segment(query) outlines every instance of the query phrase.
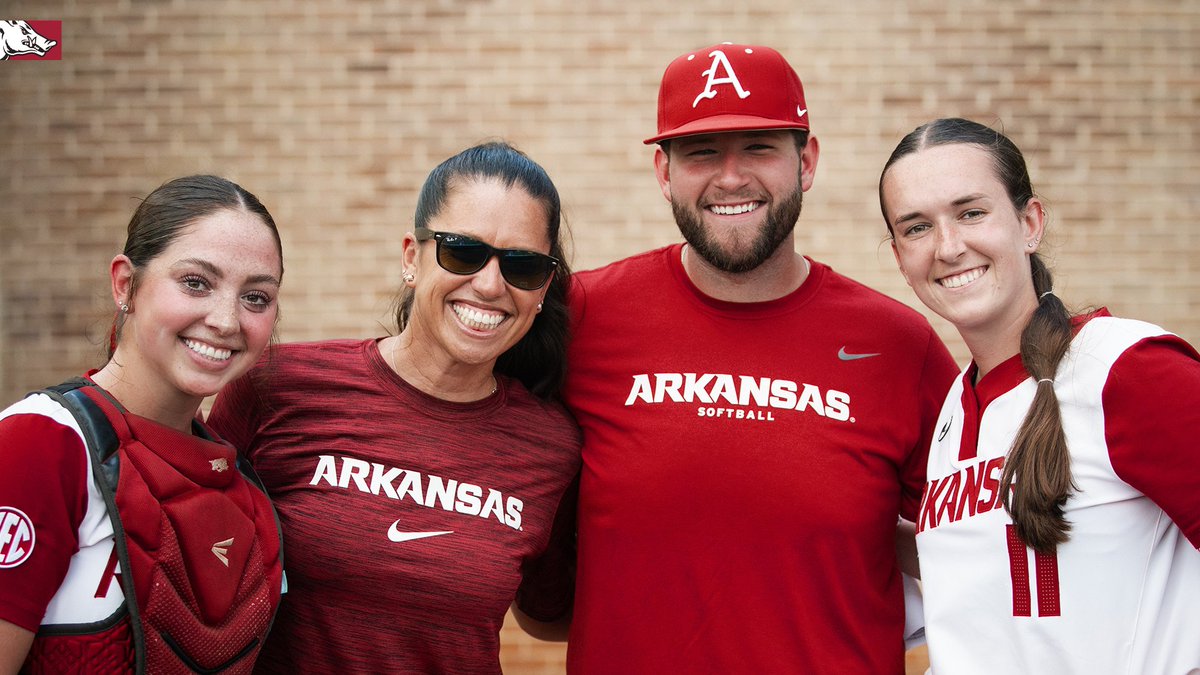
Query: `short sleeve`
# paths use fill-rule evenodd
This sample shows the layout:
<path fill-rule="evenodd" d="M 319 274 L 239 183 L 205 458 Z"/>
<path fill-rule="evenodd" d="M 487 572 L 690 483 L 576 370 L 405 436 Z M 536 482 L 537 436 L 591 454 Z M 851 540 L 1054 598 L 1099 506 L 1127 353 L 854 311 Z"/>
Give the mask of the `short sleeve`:
<path fill-rule="evenodd" d="M 87 509 L 87 460 L 82 440 L 75 430 L 41 414 L 16 413 L 0 420 L 0 533 L 0 618 L 30 631 L 37 631 L 48 606 L 66 575 L 72 557 L 78 549 L 78 531 Z"/>
<path fill-rule="evenodd" d="M 1156 503 L 1186 535 L 1193 546 L 1200 548 L 1200 395 L 1200 357 L 1185 341 L 1173 336 L 1163 336 L 1144 340 L 1125 351 L 1111 368 L 1103 393 L 1105 429 L 1111 463 L 1118 476 Z"/>
<path fill-rule="evenodd" d="M 557 511 L 546 550 L 541 555 L 526 562 L 522 567 L 522 580 L 517 592 L 516 601 L 522 612 L 534 619 L 545 622 L 554 621 L 565 615 L 573 606 L 576 556 L 576 517 L 579 487 L 578 474 L 564 493 Z"/>
<path fill-rule="evenodd" d="M 926 480 L 929 451 L 935 427 L 946 395 L 960 371 L 945 345 L 930 328 L 930 337 L 920 375 L 917 394 L 919 431 L 917 444 L 910 453 L 902 469 L 901 516 L 912 521 L 916 520 L 922 493 Z"/>

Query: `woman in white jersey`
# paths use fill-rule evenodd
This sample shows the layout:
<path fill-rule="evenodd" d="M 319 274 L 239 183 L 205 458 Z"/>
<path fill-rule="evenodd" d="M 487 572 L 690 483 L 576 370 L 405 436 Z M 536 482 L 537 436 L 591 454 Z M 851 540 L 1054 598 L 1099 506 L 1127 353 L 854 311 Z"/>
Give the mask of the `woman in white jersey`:
<path fill-rule="evenodd" d="M 923 303 L 958 328 L 973 358 L 948 394 L 934 434 L 917 532 L 930 659 L 933 673 L 1187 673 L 1200 668 L 1200 442 L 1200 355 L 1182 339 L 1148 323 L 1112 317 L 1105 309 L 1072 316 L 1053 292 L 1050 274 L 1038 253 L 1046 218 L 1041 200 L 1034 194 L 1021 151 L 1002 133 L 966 119 L 939 119 L 916 129 L 901 141 L 886 164 L 879 183 L 881 204 L 900 271 Z"/>

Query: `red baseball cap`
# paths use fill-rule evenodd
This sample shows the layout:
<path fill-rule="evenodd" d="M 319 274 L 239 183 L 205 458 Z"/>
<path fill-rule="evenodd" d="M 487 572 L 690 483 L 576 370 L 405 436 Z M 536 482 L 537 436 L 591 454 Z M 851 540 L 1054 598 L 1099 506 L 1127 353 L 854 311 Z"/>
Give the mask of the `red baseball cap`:
<path fill-rule="evenodd" d="M 722 43 L 711 47 L 687 53 L 671 62 L 664 73 L 658 96 L 658 134 L 643 141 L 648 144 L 682 136 L 721 132 L 778 129 L 809 129 L 809 119 L 801 82 L 797 74 L 780 53 L 768 47 Z"/>

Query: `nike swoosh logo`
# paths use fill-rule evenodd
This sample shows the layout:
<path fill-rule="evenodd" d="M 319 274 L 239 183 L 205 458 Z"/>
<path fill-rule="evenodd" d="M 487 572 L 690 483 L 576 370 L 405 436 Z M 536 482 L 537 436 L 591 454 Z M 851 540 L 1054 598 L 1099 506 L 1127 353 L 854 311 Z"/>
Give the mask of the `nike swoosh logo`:
<path fill-rule="evenodd" d="M 451 531 L 421 532 L 400 532 L 397 527 L 399 520 L 396 520 L 390 527 L 387 534 L 389 540 L 398 543 L 454 533 Z"/>
<path fill-rule="evenodd" d="M 880 353 L 864 353 L 858 354 L 846 352 L 844 345 L 838 352 L 838 359 L 845 361 L 849 361 L 873 357 L 881 355 Z"/>

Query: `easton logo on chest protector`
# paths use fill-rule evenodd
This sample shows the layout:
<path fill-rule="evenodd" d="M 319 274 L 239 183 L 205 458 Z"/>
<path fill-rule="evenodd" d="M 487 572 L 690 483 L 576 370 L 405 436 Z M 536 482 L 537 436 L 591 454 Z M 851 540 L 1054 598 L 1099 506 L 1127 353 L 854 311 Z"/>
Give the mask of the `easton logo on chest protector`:
<path fill-rule="evenodd" d="M 38 635 L 30 655 L 51 671 L 72 653 L 72 668 L 101 673 L 117 666 L 124 673 L 131 664 L 137 673 L 250 672 L 279 604 L 282 582 L 282 553 L 277 519 L 260 481 L 228 445 L 210 439 L 206 428 L 196 422 L 190 435 L 125 412 L 107 394 L 84 379 L 75 379 L 41 392 L 60 402 L 78 421 L 91 457 L 94 481 L 103 496 L 114 530 L 114 540 L 128 620 L 102 622 L 62 634 Z M 133 641 L 132 663 L 114 663 L 99 655 L 91 666 L 77 662 L 81 653 L 119 654 Z M 223 471 L 232 465 L 239 471 Z"/>

